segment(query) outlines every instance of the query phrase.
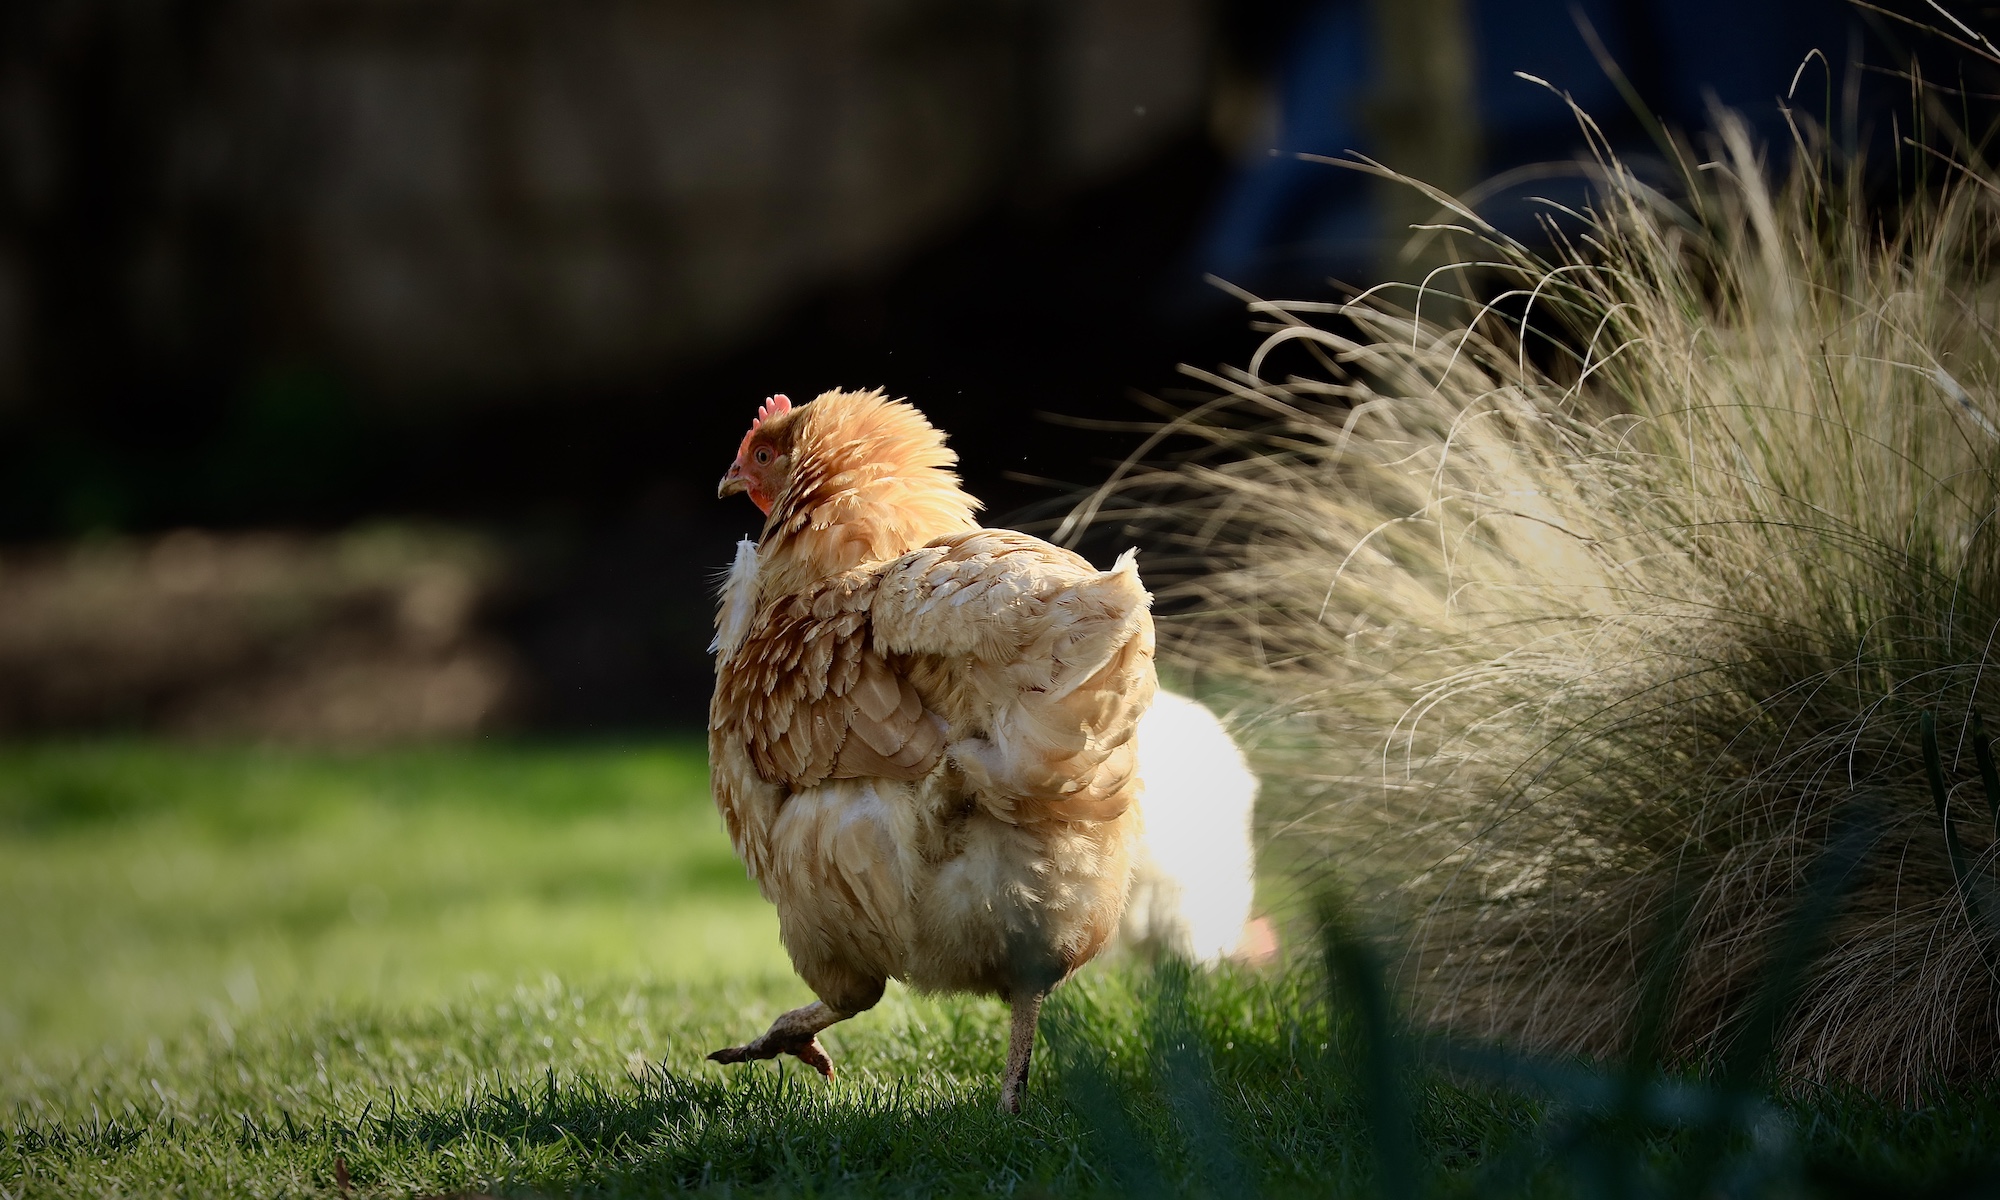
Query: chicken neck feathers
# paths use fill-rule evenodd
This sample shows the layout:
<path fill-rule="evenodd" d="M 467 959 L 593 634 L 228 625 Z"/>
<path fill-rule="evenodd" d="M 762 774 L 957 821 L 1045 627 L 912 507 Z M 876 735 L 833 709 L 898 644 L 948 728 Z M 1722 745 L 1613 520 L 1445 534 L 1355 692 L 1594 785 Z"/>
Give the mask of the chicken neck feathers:
<path fill-rule="evenodd" d="M 764 596 L 788 594 L 856 567 L 891 559 L 938 536 L 975 529 L 979 502 L 963 490 L 953 469 L 958 458 L 922 414 L 906 403 L 886 400 L 881 392 L 833 392 L 791 411 L 782 419 L 795 422 L 790 484 L 768 515 L 760 542 L 763 575 L 759 589 Z"/>

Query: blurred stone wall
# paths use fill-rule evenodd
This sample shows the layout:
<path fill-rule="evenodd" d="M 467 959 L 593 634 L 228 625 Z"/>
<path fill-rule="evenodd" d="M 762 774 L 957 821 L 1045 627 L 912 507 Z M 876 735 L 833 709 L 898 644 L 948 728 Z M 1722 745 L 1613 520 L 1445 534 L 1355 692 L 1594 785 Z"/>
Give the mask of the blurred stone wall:
<path fill-rule="evenodd" d="M 839 276 L 877 269 L 994 204 L 1028 201 L 1117 172 L 1201 116 L 1208 65 L 1204 0 L 140 0 L 24 1 L 0 89 L 0 405 L 47 401 L 100 367 L 96 352 L 207 361 L 263 356 L 326 362 L 371 395 L 445 403 L 626 380 L 747 337 L 792 299 Z"/>

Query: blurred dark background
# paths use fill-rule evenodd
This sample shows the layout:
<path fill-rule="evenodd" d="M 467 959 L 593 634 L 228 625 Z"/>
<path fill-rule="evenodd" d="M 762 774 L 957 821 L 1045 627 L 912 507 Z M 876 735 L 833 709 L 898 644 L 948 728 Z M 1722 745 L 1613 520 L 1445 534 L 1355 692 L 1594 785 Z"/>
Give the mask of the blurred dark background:
<path fill-rule="evenodd" d="M 1364 154 L 1480 201 L 1509 232 L 1533 238 L 1537 197 L 1584 200 L 1579 159 L 1578 121 L 1536 75 L 1593 115 L 1623 155 L 1658 160 L 1655 128 L 1699 132 L 1716 104 L 1742 111 L 1781 162 L 1790 137 L 1781 101 L 1900 188 L 1898 140 L 1952 124 L 1983 140 L 1995 90 L 1977 50 L 1996 6 L 1870 8 L 1829 0 L 1245 0 L 12 0 L 0 59 L 0 735 L 117 728 L 340 741 L 521 729 L 613 733 L 699 724 L 708 692 L 709 587 L 733 540 L 758 526 L 747 503 L 717 503 L 713 487 L 759 400 L 780 390 L 801 401 L 830 386 L 880 386 L 914 401 L 952 434 L 970 484 L 999 522 L 1058 512 L 1068 487 L 1097 481 L 1132 440 L 1042 418 L 1138 419 L 1133 395 L 1173 390 L 1176 362 L 1240 361 L 1255 343 L 1243 313 L 1206 275 L 1266 294 L 1314 295 L 1410 272 L 1397 250 L 1425 207 L 1363 175 L 1297 156 Z M 1912 70 L 1936 87 L 1928 110 L 1911 100 Z"/>

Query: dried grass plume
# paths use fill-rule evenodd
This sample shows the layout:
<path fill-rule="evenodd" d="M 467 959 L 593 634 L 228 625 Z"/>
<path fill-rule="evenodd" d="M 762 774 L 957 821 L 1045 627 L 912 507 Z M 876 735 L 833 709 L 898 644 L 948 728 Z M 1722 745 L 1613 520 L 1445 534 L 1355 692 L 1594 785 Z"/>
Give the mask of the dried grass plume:
<path fill-rule="evenodd" d="M 1975 777 L 1972 716 L 2000 728 L 2000 401 L 2000 298 L 1993 277 L 2000 181 L 1968 170 L 1889 216 L 1873 212 L 1807 147 L 1789 185 L 1773 187 L 1743 125 L 1726 119 L 1686 201 L 1670 201 L 1604 154 L 1596 209 L 1576 216 L 1553 262 L 1533 256 L 1459 208 L 1450 219 L 1489 252 L 1478 271 L 1503 285 L 1485 308 L 1384 290 L 1341 303 L 1253 303 L 1270 336 L 1246 370 L 1204 375 L 1214 398 L 1177 416 L 1151 445 L 1152 465 L 1125 470 L 1077 518 L 1153 523 L 1191 569 L 1178 594 L 1163 594 L 1163 649 L 1214 685 L 1261 697 L 1267 793 L 1279 859 L 1336 872 L 1408 920 L 1410 986 L 1432 1022 L 1561 1052 L 1615 1053 L 1628 1039 L 1648 956 L 1669 910 L 1687 913 L 1665 1051 L 1680 1062 L 1716 1062 L 1732 1041 L 1774 937 L 1840 812 L 1866 811 L 1875 840 L 1780 1038 L 1778 1069 L 1793 1079 L 1845 1081 L 1906 1100 L 2000 1066 L 1990 939 L 1956 886 L 1919 749 L 1922 714 L 1938 721 L 1952 813 L 1974 873 L 1995 880 L 1992 823 Z"/>

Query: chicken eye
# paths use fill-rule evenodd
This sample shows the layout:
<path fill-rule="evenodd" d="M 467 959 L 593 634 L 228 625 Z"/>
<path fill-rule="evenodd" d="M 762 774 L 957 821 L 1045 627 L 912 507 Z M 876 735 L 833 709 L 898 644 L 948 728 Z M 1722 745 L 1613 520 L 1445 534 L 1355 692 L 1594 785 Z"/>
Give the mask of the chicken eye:
<path fill-rule="evenodd" d="M 754 453 L 753 457 L 755 462 L 759 465 L 767 465 L 771 460 L 771 450 L 767 447 L 759 447 Z"/>

